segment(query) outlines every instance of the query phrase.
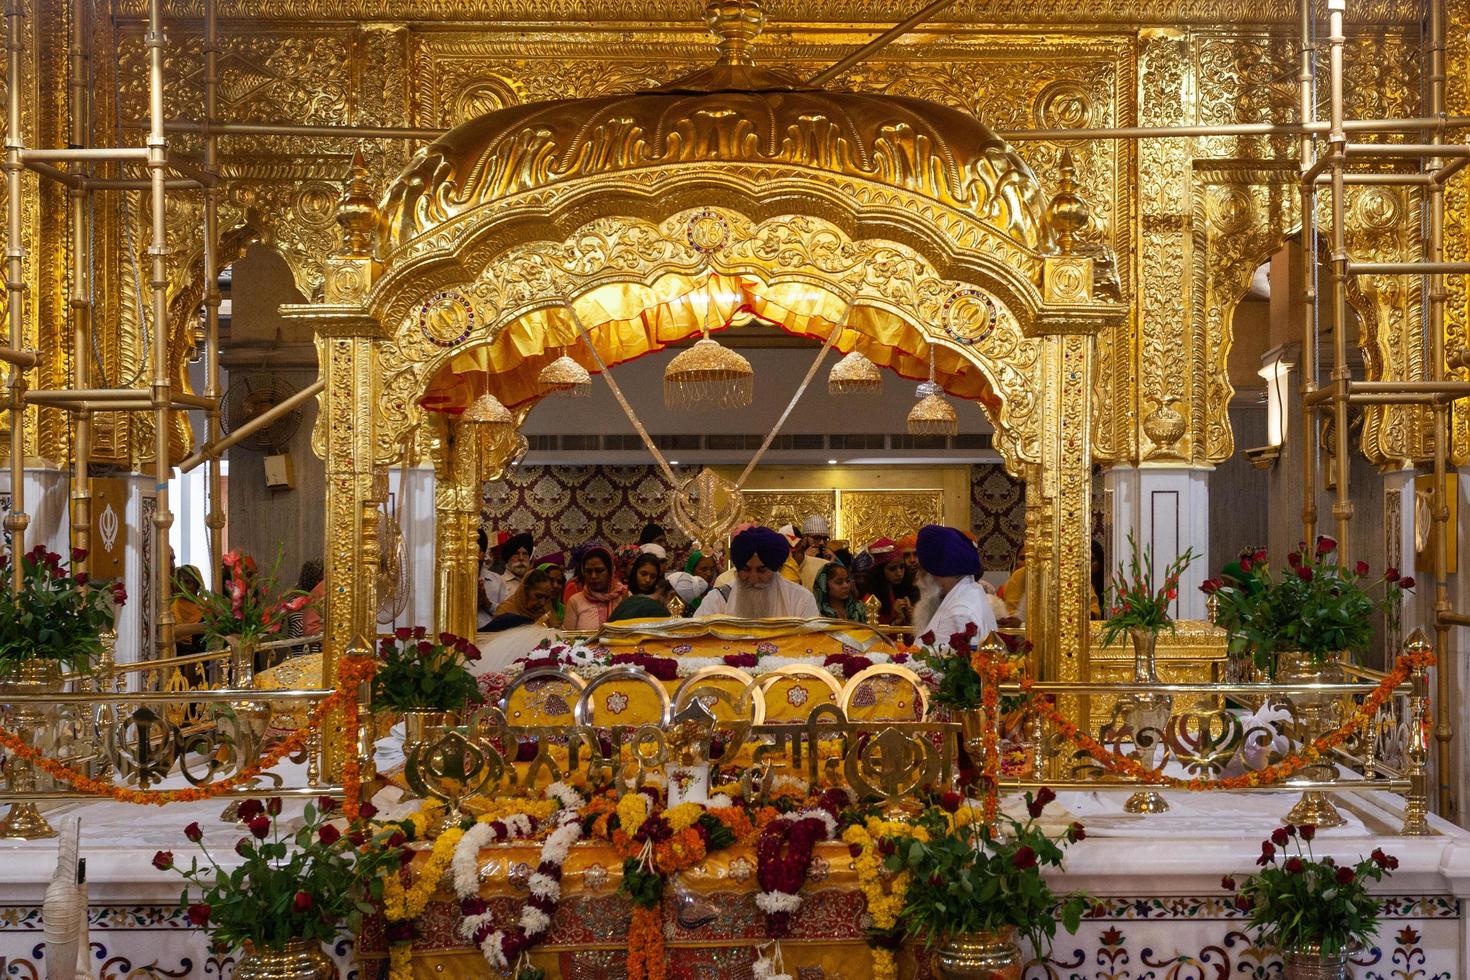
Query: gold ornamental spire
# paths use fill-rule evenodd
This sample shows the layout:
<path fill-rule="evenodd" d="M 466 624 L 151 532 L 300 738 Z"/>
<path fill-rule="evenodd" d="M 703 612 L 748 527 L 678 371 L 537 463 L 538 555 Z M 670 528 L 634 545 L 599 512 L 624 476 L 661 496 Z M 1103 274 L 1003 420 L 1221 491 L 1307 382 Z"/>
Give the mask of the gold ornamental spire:
<path fill-rule="evenodd" d="M 342 233 L 341 256 L 366 257 L 372 254 L 378 219 L 377 204 L 371 181 L 371 177 L 360 147 L 354 153 L 337 207 L 336 218 Z"/>
<path fill-rule="evenodd" d="M 1058 249 L 1064 255 L 1073 253 L 1075 237 L 1087 224 L 1090 219 L 1090 207 L 1076 192 L 1078 188 L 1074 159 L 1070 150 L 1064 150 L 1060 158 L 1058 192 L 1051 200 L 1045 212 L 1045 219 L 1056 235 Z"/>
<path fill-rule="evenodd" d="M 706 25 L 717 40 L 719 56 L 717 66 L 751 66 L 755 64 L 751 51 L 753 42 L 763 29 L 765 17 L 760 0 L 710 0 L 704 11 Z"/>

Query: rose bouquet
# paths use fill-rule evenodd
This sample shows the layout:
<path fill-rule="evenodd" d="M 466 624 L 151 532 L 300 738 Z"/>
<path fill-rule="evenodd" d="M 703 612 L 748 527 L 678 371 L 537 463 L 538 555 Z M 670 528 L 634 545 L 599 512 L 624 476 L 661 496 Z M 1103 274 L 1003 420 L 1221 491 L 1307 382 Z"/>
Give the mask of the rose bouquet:
<path fill-rule="evenodd" d="M 233 868 L 221 863 L 205 844 L 198 822 L 184 828 L 185 837 L 200 847 L 204 860 L 192 856 L 187 866 L 179 864 L 171 851 L 159 851 L 152 860 L 155 869 L 176 871 L 187 881 L 178 906 L 193 926 L 205 929 L 219 946 L 232 949 L 248 942 L 257 949 L 281 951 L 292 939 L 317 944 L 333 941 L 342 927 L 357 933 L 363 915 L 373 913 L 372 901 L 382 899 L 384 873 L 394 873 L 413 852 L 400 847 L 406 837 L 395 829 L 373 832 L 363 820 L 344 829 L 333 818 L 337 801 L 325 797 L 306 805 L 302 825 L 293 834 L 281 826 L 282 800 L 243 800 L 238 815 L 249 831 L 236 842 L 234 852 L 242 861 Z"/>
<path fill-rule="evenodd" d="M 466 662 L 480 660 L 480 651 L 472 642 L 446 632 L 431 641 L 424 627 L 400 627 L 392 637 L 381 640 L 379 649 L 381 660 L 372 684 L 372 710 L 377 711 L 460 711 L 470 702 L 479 699 L 479 688 L 475 678 L 466 667 Z"/>
<path fill-rule="evenodd" d="M 1298 827 L 1288 825 L 1274 831 L 1269 839 L 1262 842 L 1262 852 L 1256 863 L 1261 868 L 1242 882 L 1235 900 L 1237 908 L 1250 914 L 1250 923 L 1258 932 L 1258 941 L 1285 952 L 1314 949 L 1329 957 L 1369 943 L 1378 924 L 1379 903 L 1368 891 L 1369 882 L 1377 882 L 1398 867 L 1398 860 L 1379 849 L 1352 865 L 1338 865 L 1331 856 L 1316 859 L 1312 847 L 1316 827 L 1309 825 Z M 1238 890 L 1234 878 L 1228 875 L 1220 882 L 1226 891 Z M 1287 853 L 1289 844 L 1295 853 Z"/>
<path fill-rule="evenodd" d="M 973 806 L 930 806 L 914 822 L 927 832 L 928 841 L 915 837 L 897 838 L 883 860 L 889 874 L 911 870 L 915 887 L 909 888 L 899 922 L 908 935 L 932 946 L 961 935 L 1019 933 L 1040 953 L 1047 949 L 1059 922 L 1070 932 L 1075 931 L 1089 902 L 1078 893 L 1059 901 L 1041 874 L 1044 867 L 1062 867 L 1064 847 L 1086 837 L 1082 825 L 1074 822 L 1057 838 L 1048 837 L 1037 824 L 1042 811 L 1056 796 L 1045 786 L 1034 795 L 1026 793 L 1027 818 L 1024 822 L 1002 814 L 997 819 L 1009 826 L 998 836 Z"/>
<path fill-rule="evenodd" d="M 1310 553 L 1304 545 L 1287 556 L 1287 569 L 1279 574 L 1270 566 L 1264 549 L 1247 554 L 1200 587 L 1217 598 L 1216 623 L 1231 634 L 1232 653 L 1250 650 L 1259 669 L 1271 670 L 1276 651 L 1300 650 L 1319 664 L 1340 651 L 1362 652 L 1370 644 L 1373 613 L 1380 610 L 1391 616 L 1397 611 L 1402 594 L 1415 588 L 1413 577 L 1402 577 L 1392 566 L 1375 579 L 1367 563 L 1359 560 L 1350 569 L 1337 560 L 1337 541 L 1323 535 Z"/>
<path fill-rule="evenodd" d="M 62 669 L 86 669 L 92 658 L 102 652 L 101 634 L 113 625 L 117 607 L 126 601 L 126 592 L 120 582 L 102 588 L 92 587 L 85 573 L 75 573 L 62 564 L 61 556 L 39 545 L 21 557 L 19 573 L 21 579 L 19 593 L 13 590 L 13 577 L 18 573 L 7 557 L 0 557 L 0 673 L 9 673 L 25 661 L 51 660 Z M 72 550 L 72 563 L 84 559 L 84 551 Z"/>
<path fill-rule="evenodd" d="M 224 555 L 222 560 L 228 572 L 228 579 L 222 591 L 202 590 L 196 594 L 183 590 L 184 597 L 201 608 L 206 646 L 218 648 L 225 646 L 228 637 L 237 636 L 243 641 L 259 642 L 280 632 L 290 617 L 310 604 L 311 596 L 299 590 L 279 590 L 275 579 L 280 559 L 279 553 L 270 573 L 261 575 L 253 558 L 233 550 Z"/>

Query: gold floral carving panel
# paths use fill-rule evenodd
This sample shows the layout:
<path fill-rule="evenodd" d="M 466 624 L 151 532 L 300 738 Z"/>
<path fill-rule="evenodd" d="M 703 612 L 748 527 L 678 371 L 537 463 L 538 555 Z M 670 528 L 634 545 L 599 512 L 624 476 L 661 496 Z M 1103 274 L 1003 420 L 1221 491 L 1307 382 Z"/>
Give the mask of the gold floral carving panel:
<path fill-rule="evenodd" d="M 836 490 L 811 490 L 789 491 L 747 490 L 743 492 L 745 507 L 745 520 L 776 529 L 789 523 L 799 530 L 805 518 L 814 515 L 822 516 L 836 532 L 837 522 Z"/>
<path fill-rule="evenodd" d="M 895 539 L 915 532 L 926 524 L 943 523 L 943 492 L 939 490 L 854 490 L 840 492 L 840 514 L 836 529 L 840 536 L 848 540 L 854 552 L 883 536 Z"/>

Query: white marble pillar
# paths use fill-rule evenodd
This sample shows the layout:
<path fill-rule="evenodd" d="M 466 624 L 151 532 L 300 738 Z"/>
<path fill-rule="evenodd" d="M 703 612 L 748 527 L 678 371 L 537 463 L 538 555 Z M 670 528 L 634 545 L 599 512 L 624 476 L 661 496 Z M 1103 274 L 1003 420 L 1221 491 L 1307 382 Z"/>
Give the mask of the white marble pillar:
<path fill-rule="evenodd" d="M 409 597 L 404 611 L 392 625 L 397 626 L 428 626 L 434 623 L 435 597 L 435 475 L 432 466 L 428 464 L 407 469 L 396 467 L 390 472 L 390 493 L 394 496 L 392 505 L 404 538 L 404 558 L 408 576 Z"/>
<path fill-rule="evenodd" d="M 1209 468 L 1147 464 L 1137 467 L 1116 465 L 1104 471 L 1104 490 L 1112 502 L 1109 580 L 1130 557 L 1128 537 L 1132 532 L 1140 549 L 1152 548 L 1156 588 L 1161 584 L 1168 564 L 1189 548 L 1196 557 L 1182 575 L 1173 615 L 1177 619 L 1197 620 L 1206 618 L 1205 598 L 1198 586 L 1212 574 L 1213 559 L 1209 552 Z"/>
<path fill-rule="evenodd" d="M 30 519 L 26 532 L 26 551 L 39 544 L 66 557 L 70 555 L 69 536 L 69 474 L 67 470 L 54 468 L 47 460 L 28 460 L 24 473 L 24 508 Z M 8 513 L 10 509 L 10 470 L 0 467 L 0 513 Z"/>
<path fill-rule="evenodd" d="M 153 479 L 141 474 L 133 474 L 127 478 L 127 496 L 125 520 L 128 529 L 124 562 L 124 585 L 129 599 L 118 615 L 117 624 L 118 641 L 115 656 L 119 665 L 155 658 L 156 652 L 153 648 L 157 617 L 155 598 L 152 594 L 154 580 L 152 572 L 152 545 L 155 529 L 152 522 L 156 504 L 156 495 Z"/>

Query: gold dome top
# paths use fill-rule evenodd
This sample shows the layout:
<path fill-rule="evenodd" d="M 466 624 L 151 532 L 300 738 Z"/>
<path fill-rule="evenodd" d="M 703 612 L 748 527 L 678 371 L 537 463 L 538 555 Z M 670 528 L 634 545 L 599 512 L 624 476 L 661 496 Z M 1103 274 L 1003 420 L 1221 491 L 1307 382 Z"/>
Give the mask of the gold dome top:
<path fill-rule="evenodd" d="M 719 42 L 720 62 L 656 89 L 592 98 L 542 102 L 503 108 L 461 124 L 420 150 L 384 196 L 378 249 L 381 257 L 478 207 L 587 178 L 690 165 L 745 174 L 756 180 L 775 171 L 790 177 L 794 167 L 815 179 L 863 180 L 967 212 L 1023 247 L 1039 252 L 1050 243 L 1043 218 L 1045 204 L 1035 175 L 1004 141 L 971 114 L 916 98 L 818 89 L 790 76 L 752 65 L 749 50 L 764 20 L 757 0 L 711 0 L 705 15 Z"/>

